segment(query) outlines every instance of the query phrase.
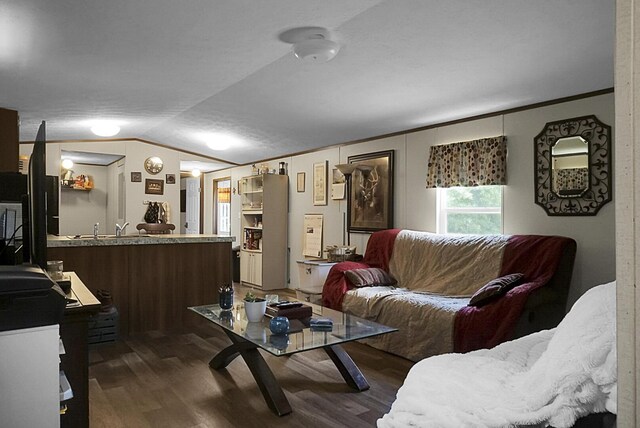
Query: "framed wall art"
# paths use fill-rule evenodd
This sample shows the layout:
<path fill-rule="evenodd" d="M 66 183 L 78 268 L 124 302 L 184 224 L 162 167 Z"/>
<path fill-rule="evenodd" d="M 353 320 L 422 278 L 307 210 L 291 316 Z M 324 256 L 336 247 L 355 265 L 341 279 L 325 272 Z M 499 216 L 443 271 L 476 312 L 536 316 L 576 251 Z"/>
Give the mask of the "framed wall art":
<path fill-rule="evenodd" d="M 131 182 L 142 182 L 142 173 L 140 172 L 131 172 Z"/>
<path fill-rule="evenodd" d="M 327 168 L 328 162 L 324 160 L 323 162 L 313 163 L 313 205 L 316 206 L 327 205 Z"/>
<path fill-rule="evenodd" d="M 303 172 L 298 172 L 297 175 L 297 192 L 301 193 L 304 192 L 305 192 L 305 175 L 307 175 Z"/>
<path fill-rule="evenodd" d="M 176 179 L 175 174 L 166 174 L 166 184 L 176 184 Z"/>
<path fill-rule="evenodd" d="M 349 164 L 357 164 L 351 176 L 350 191 L 347 200 L 347 223 L 349 232 L 361 232 L 366 233 L 393 228 L 393 178 L 394 150 L 351 156 L 347 159 Z"/>
<path fill-rule="evenodd" d="M 162 195 L 163 195 L 164 185 L 164 181 L 160 179 L 146 179 L 145 182 L 145 194 Z"/>

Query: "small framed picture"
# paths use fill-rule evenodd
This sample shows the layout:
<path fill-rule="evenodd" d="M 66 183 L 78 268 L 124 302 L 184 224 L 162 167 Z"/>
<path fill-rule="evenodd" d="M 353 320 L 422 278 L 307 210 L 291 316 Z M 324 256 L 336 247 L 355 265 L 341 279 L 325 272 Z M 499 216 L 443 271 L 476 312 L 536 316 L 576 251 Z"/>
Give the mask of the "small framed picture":
<path fill-rule="evenodd" d="M 297 192 L 305 192 L 305 172 L 298 172 L 297 175 Z"/>
<path fill-rule="evenodd" d="M 145 182 L 145 194 L 162 195 L 163 195 L 164 185 L 164 181 L 160 179 L 146 179 Z"/>
<path fill-rule="evenodd" d="M 176 181 L 175 174 L 166 174 L 166 184 L 176 184 Z"/>
<path fill-rule="evenodd" d="M 316 206 L 327 205 L 327 160 L 322 162 L 314 163 L 313 166 L 313 205 Z"/>
<path fill-rule="evenodd" d="M 131 172 L 131 182 L 142 182 L 142 173 L 140 172 Z"/>

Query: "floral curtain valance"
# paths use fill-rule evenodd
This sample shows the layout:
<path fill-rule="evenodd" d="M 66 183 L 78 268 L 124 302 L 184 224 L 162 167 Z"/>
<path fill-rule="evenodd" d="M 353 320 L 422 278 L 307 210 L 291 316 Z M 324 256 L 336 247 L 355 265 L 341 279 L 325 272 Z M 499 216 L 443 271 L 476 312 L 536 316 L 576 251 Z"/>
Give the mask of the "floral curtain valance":
<path fill-rule="evenodd" d="M 426 188 L 447 187 L 466 187 L 486 185 L 506 185 L 506 136 L 495 137 L 443 145 L 431 146 L 426 183 Z"/>
<path fill-rule="evenodd" d="M 586 190 L 589 186 L 589 172 L 588 168 L 568 168 L 564 169 L 558 169 L 553 172 L 554 184 L 554 190 L 557 191 Z"/>

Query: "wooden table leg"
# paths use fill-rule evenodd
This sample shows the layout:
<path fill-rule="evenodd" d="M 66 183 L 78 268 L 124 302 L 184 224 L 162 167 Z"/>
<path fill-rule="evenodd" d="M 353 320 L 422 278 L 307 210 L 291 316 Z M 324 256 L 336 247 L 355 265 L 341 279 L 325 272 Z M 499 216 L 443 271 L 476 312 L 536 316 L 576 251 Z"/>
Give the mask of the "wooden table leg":
<path fill-rule="evenodd" d="M 366 379 L 360 370 L 345 350 L 339 345 L 331 345 L 323 348 L 336 366 L 347 384 L 352 388 L 358 391 L 364 391 L 369 389 L 370 387 Z"/>
<path fill-rule="evenodd" d="M 241 350 L 246 349 L 255 349 L 257 346 L 249 342 L 239 342 L 235 343 L 224 349 L 214 356 L 209 363 L 209 366 L 214 369 L 219 370 L 227 367 L 234 359 L 240 355 Z"/>
<path fill-rule="evenodd" d="M 240 354 L 249 368 L 268 406 L 277 416 L 282 416 L 293 412 L 290 405 L 275 377 L 257 348 L 257 345 L 243 339 L 225 329 L 223 330 L 231 340 L 234 343 L 220 352 L 210 361 L 209 366 L 217 370 L 224 368 Z"/>

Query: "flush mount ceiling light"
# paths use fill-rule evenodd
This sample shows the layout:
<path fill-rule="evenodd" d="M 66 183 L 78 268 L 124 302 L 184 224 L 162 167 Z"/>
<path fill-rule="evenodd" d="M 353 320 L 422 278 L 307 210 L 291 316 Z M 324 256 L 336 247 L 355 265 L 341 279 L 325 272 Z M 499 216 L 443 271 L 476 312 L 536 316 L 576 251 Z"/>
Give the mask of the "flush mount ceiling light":
<path fill-rule="evenodd" d="M 199 177 L 201 174 L 201 170 L 196 168 L 191 171 L 191 175 L 194 177 Z"/>
<path fill-rule="evenodd" d="M 120 127 L 117 123 L 110 121 L 96 121 L 92 123 L 90 130 L 96 135 L 102 137 L 109 137 L 117 135 L 120 131 Z"/>
<path fill-rule="evenodd" d="M 63 169 L 69 170 L 74 167 L 73 166 L 74 164 L 72 160 L 68 158 L 64 158 L 66 159 L 63 159 L 61 165 Z"/>
<path fill-rule="evenodd" d="M 279 35 L 280 40 L 293 44 L 293 52 L 297 58 L 310 62 L 325 62 L 329 61 L 335 57 L 340 49 L 340 45 L 329 38 L 329 32 L 326 28 L 318 27 L 301 27 L 288 30 Z"/>
<path fill-rule="evenodd" d="M 237 147 L 242 145 L 242 140 L 236 136 L 229 133 L 221 132 L 202 132 L 196 134 L 195 137 L 205 143 L 210 149 L 218 151 L 226 150 L 232 147 Z"/>
<path fill-rule="evenodd" d="M 293 48 L 294 53 L 297 58 L 310 62 L 327 62 L 334 58 L 341 47 L 336 42 L 322 38 L 317 39 L 311 39 L 295 44 Z"/>

